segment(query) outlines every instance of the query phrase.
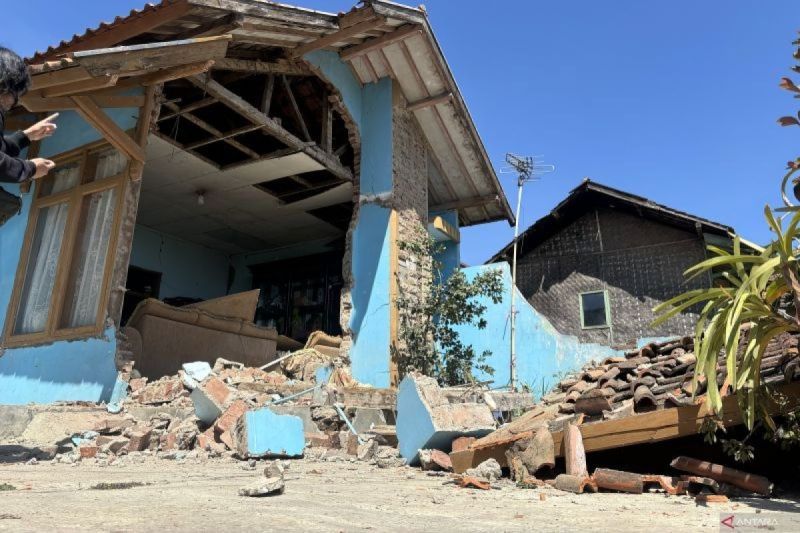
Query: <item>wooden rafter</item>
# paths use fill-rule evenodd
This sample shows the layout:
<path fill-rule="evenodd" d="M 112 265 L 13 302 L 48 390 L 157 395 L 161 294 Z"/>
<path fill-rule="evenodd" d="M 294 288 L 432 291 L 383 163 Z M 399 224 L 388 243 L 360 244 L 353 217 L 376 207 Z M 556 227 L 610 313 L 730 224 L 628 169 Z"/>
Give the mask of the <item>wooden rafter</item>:
<path fill-rule="evenodd" d="M 301 57 L 306 54 L 332 45 L 380 27 L 386 24 L 387 20 L 382 17 L 375 17 L 342 29 L 319 38 L 309 43 L 298 46 L 291 52 L 292 57 Z"/>
<path fill-rule="evenodd" d="M 197 148 L 223 140 L 227 140 L 238 135 L 261 129 L 261 126 L 255 125 L 249 125 L 229 131 L 217 137 L 214 137 L 206 140 L 184 145 L 185 150 L 193 150 Z M 256 152 L 256 156 L 260 156 Z"/>
<path fill-rule="evenodd" d="M 76 109 L 76 105 L 70 97 L 43 98 L 35 94 L 27 93 L 21 100 L 22 105 L 30 112 L 50 112 Z M 113 95 L 99 95 L 94 98 L 96 103 L 102 108 L 122 108 L 141 107 L 145 102 L 145 98 L 141 96 Z"/>
<path fill-rule="evenodd" d="M 227 170 L 238 167 L 251 164 L 256 162 L 260 162 L 293 155 L 301 151 L 295 148 L 282 148 L 261 156 L 257 159 L 253 160 L 248 160 L 229 164 L 220 168 L 223 170 Z"/>
<path fill-rule="evenodd" d="M 445 93 L 433 96 L 427 97 L 412 103 L 409 103 L 406 108 L 410 111 L 414 111 L 428 107 L 452 101 L 453 97 L 452 92 L 448 91 Z"/>
<path fill-rule="evenodd" d="M 339 178 L 352 181 L 353 173 L 332 155 L 326 153 L 317 145 L 303 141 L 284 128 L 275 120 L 267 116 L 254 106 L 206 75 L 207 76 L 196 76 L 189 78 L 192 82 L 223 103 L 255 124 L 263 125 L 265 131 L 290 148 L 303 152 L 322 165 Z"/>
<path fill-rule="evenodd" d="M 97 31 L 89 37 L 83 38 L 78 42 L 58 50 L 59 54 L 78 51 L 110 47 L 152 30 L 159 26 L 167 24 L 188 14 L 193 6 L 186 0 L 179 0 L 170 4 L 161 6 L 143 13 L 136 17 L 124 22 L 111 25 L 106 29 Z"/>
<path fill-rule="evenodd" d="M 264 91 L 262 95 L 261 108 L 262 113 L 268 116 L 269 115 L 275 84 L 275 74 L 269 74 L 265 86 Z"/>
<path fill-rule="evenodd" d="M 185 39 L 220 35 L 228 33 L 242 27 L 244 17 L 240 14 L 236 13 L 232 13 L 204 24 L 201 24 L 174 37 L 176 39 Z"/>
<path fill-rule="evenodd" d="M 106 140 L 122 152 L 132 159 L 141 162 L 145 162 L 145 154 L 143 148 L 123 130 L 110 118 L 104 112 L 93 99 L 87 96 L 73 96 L 72 99 L 76 106 L 78 113 L 91 125 L 101 133 Z"/>
<path fill-rule="evenodd" d="M 360 44 L 345 49 L 340 53 L 340 57 L 344 60 L 350 60 L 354 58 L 403 40 L 414 35 L 420 34 L 423 31 L 421 26 L 412 24 L 402 26 L 393 32 L 392 32 L 376 38 L 367 40 Z"/>
<path fill-rule="evenodd" d="M 217 103 L 217 100 L 213 98 L 205 98 L 198 101 L 187 105 L 181 108 L 177 111 L 171 112 L 167 114 L 160 116 L 158 120 L 159 122 L 180 116 L 184 113 L 191 112 L 198 109 Z"/>
<path fill-rule="evenodd" d="M 499 195 L 487 195 L 478 197 L 468 198 L 438 204 L 430 207 L 428 211 L 446 211 L 462 209 L 474 207 L 481 207 L 491 203 L 499 202 L 500 200 Z"/>
<path fill-rule="evenodd" d="M 214 68 L 221 70 L 229 70 L 255 73 L 268 74 L 296 75 L 305 76 L 312 74 L 311 70 L 305 65 L 287 61 L 269 62 L 257 60 L 252 60 L 228 58 L 224 58 L 216 61 Z"/>
<path fill-rule="evenodd" d="M 214 138 L 210 139 L 206 144 L 210 144 L 219 140 L 223 141 L 243 153 L 254 159 L 260 157 L 260 154 L 240 143 L 216 128 L 207 122 L 192 114 L 187 112 L 181 116 L 185 119 L 211 134 Z M 180 109 L 177 105 L 170 103 L 163 103 L 167 108 L 174 112 Z M 185 150 L 190 148 L 184 146 Z"/>
<path fill-rule="evenodd" d="M 303 117 L 291 86 L 286 76 L 282 76 L 282 82 L 289 99 L 296 118 L 306 141 L 311 141 L 311 137 Z"/>
<path fill-rule="evenodd" d="M 45 98 L 65 96 L 87 92 L 112 87 L 116 85 L 119 79 L 119 75 L 106 75 L 70 83 L 64 84 L 48 88 L 41 91 L 40 95 Z"/>
<path fill-rule="evenodd" d="M 325 152 L 329 153 L 333 152 L 332 146 L 333 128 L 332 130 L 333 118 L 333 109 L 330 101 L 325 96 L 322 103 L 322 115 L 320 139 L 320 145 Z"/>
<path fill-rule="evenodd" d="M 91 75 L 84 67 L 78 66 L 44 73 L 31 76 L 31 84 L 29 91 L 37 91 L 59 85 L 80 82 L 91 78 Z"/>

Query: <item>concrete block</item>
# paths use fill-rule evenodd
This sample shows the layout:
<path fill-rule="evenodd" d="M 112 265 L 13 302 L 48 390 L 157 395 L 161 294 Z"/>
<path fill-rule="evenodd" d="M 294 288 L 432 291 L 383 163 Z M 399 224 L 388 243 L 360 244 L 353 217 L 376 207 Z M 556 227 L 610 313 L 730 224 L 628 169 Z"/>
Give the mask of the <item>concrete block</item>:
<path fill-rule="evenodd" d="M 299 417 L 291 415 L 280 415 L 266 407 L 260 409 L 248 411 L 238 421 L 231 432 L 237 453 L 242 457 L 261 457 L 272 456 L 299 457 L 303 455 L 305 444 L 303 428 L 303 422 Z"/>
<path fill-rule="evenodd" d="M 270 406 L 270 408 L 274 413 L 282 415 L 291 415 L 299 417 L 302 420 L 304 432 L 308 435 L 324 436 L 323 432 L 319 430 L 318 426 L 314 421 L 311 414 L 311 409 L 309 406 L 280 404 L 278 405 Z"/>
<path fill-rule="evenodd" d="M 386 425 L 387 421 L 382 409 L 368 408 L 356 408 L 353 421 L 353 425 L 359 434 L 369 431 L 373 425 L 377 426 Z"/>
<path fill-rule="evenodd" d="M 212 369 L 208 362 L 202 361 L 196 361 L 198 362 L 183 363 L 182 367 L 187 376 L 199 383 L 203 381 L 211 375 Z"/>
<path fill-rule="evenodd" d="M 199 420 L 208 425 L 213 424 L 222 414 L 226 407 L 226 403 L 230 398 L 232 393 L 226 384 L 215 377 L 212 377 L 200 384 L 192 391 L 190 396 L 195 408 L 195 413 Z"/>
<path fill-rule="evenodd" d="M 402 456 L 412 465 L 418 463 L 418 449 L 435 449 L 450 452 L 453 439 L 464 436 L 481 437 L 493 431 L 496 426 L 490 409 L 484 404 L 472 403 L 450 404 L 435 379 L 426 376 L 407 375 L 400 384 L 397 396 L 397 422 L 396 426 L 399 450 Z"/>
<path fill-rule="evenodd" d="M 19 438 L 23 433 L 33 418 L 33 412 L 27 405 L 0 405 L 0 419 L 3 423 L 0 423 L 0 441 L 10 440 Z"/>

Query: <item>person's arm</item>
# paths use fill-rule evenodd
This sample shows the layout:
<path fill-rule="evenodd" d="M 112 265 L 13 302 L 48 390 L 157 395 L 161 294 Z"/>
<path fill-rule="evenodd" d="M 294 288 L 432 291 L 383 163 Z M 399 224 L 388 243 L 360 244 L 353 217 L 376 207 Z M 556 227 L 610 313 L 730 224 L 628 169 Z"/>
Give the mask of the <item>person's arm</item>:
<path fill-rule="evenodd" d="M 30 140 L 26 134 L 20 130 L 11 134 L 3 135 L 3 138 L 5 146 L 5 152 L 12 157 L 17 157 L 23 149 L 27 148 L 30 144 Z"/>
<path fill-rule="evenodd" d="M 14 157 L 6 153 L 0 152 L 0 182 L 9 183 L 20 183 L 34 176 L 37 171 L 37 167 L 34 162 Z M 6 147 L 10 151 L 12 148 L 10 144 Z"/>

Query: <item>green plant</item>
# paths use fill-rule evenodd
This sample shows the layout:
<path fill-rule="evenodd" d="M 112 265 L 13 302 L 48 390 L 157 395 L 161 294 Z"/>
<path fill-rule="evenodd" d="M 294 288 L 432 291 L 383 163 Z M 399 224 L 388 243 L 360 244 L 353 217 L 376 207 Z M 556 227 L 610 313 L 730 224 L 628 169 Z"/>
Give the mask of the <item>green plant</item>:
<path fill-rule="evenodd" d="M 758 412 L 772 431 L 777 430 L 765 407 L 768 394 L 761 394 L 760 367 L 764 351 L 772 339 L 784 332 L 800 332 L 800 274 L 795 241 L 800 239 L 800 211 L 796 212 L 785 226 L 783 218 L 776 218 L 769 207 L 765 207 L 764 216 L 775 238 L 768 245 L 754 254 L 742 253 L 740 237 L 734 236 L 732 253 L 710 245 L 711 257 L 688 269 L 685 274 L 689 278 L 709 274 L 717 278 L 716 286 L 686 292 L 658 306 L 653 310 L 661 316 L 653 323 L 658 325 L 684 311 L 701 308 L 695 331 L 695 353 L 697 358 L 695 384 L 700 376 L 705 376 L 708 385 L 707 401 L 714 414 L 722 410 L 722 401 L 717 381 L 717 357 L 724 352 L 727 379 L 732 391 L 737 394 L 748 428 L 752 430 Z M 794 177 L 800 170 L 800 158 L 789 162 L 783 183 L 793 182 L 798 188 L 798 179 Z M 788 78 L 782 78 L 781 87 L 800 97 L 800 89 Z M 800 112 L 797 117 L 782 117 L 778 122 L 784 126 L 800 125 Z M 746 455 L 742 448 L 728 446 L 733 452 Z M 800 64 L 792 68 L 800 73 Z M 800 48 L 794 57 L 800 59 Z"/>
<path fill-rule="evenodd" d="M 479 302 L 481 297 L 488 298 L 495 304 L 502 301 L 503 283 L 500 269 L 493 269 L 480 273 L 470 280 L 459 268 L 445 279 L 442 265 L 436 258 L 443 248 L 426 235 L 411 241 L 402 241 L 398 243 L 400 251 L 411 257 L 419 258 L 416 288 L 423 286 L 421 291 L 408 290 L 398 275 L 398 292 L 395 302 L 398 313 L 398 342 L 392 345 L 392 352 L 401 376 L 413 370 L 435 378 L 443 385 L 456 385 L 474 381 L 473 368 L 492 376 L 494 370 L 485 362 L 492 353 L 488 349 L 478 354 L 471 345 L 463 344 L 455 326 L 470 324 L 479 329 L 485 329 L 487 324 L 483 316 L 487 306 Z"/>
<path fill-rule="evenodd" d="M 11 491 L 16 490 L 16 487 L 7 483 L 0 483 L 0 491 Z"/>

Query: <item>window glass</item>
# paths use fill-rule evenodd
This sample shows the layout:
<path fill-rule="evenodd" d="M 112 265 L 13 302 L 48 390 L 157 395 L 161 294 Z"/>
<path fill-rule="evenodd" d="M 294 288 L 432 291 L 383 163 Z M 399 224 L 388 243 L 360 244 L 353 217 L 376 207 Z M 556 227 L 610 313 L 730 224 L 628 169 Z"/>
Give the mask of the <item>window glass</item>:
<path fill-rule="evenodd" d="M 53 195 L 73 188 L 79 183 L 80 166 L 78 162 L 73 162 L 53 170 L 48 177 L 44 178 L 41 187 L 41 196 Z"/>
<path fill-rule="evenodd" d="M 68 214 L 68 202 L 40 208 L 37 218 L 35 230 L 18 312 L 13 330 L 15 334 L 26 334 L 42 332 L 46 326 L 61 247 Z"/>
<path fill-rule="evenodd" d="M 580 294 L 581 301 L 583 328 L 608 326 L 607 317 L 605 291 Z"/>
<path fill-rule="evenodd" d="M 94 181 L 99 180 L 118 175 L 124 170 L 127 164 L 127 160 L 121 152 L 115 149 L 110 149 L 92 155 L 96 158 L 96 164 L 94 174 Z M 87 181 L 93 181 L 91 178 Z"/>
<path fill-rule="evenodd" d="M 78 238 L 69 277 L 60 328 L 74 328 L 96 324 L 98 304 L 103 284 L 108 248 L 114 221 L 115 201 L 115 189 L 110 189 L 83 197 L 78 227 Z"/>

